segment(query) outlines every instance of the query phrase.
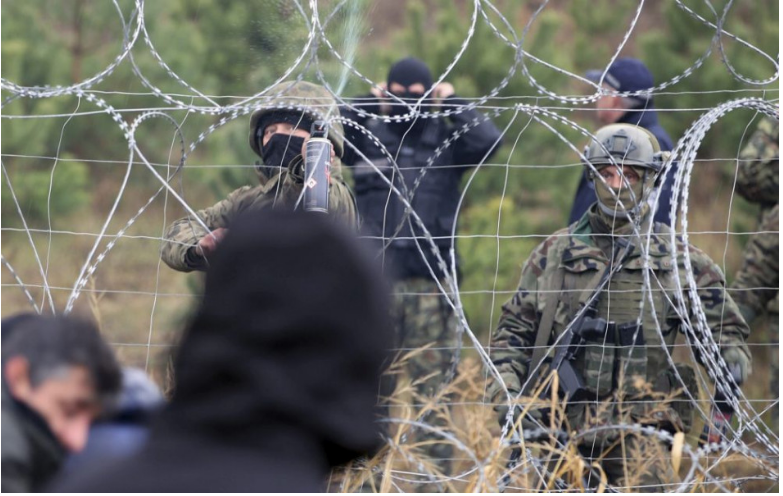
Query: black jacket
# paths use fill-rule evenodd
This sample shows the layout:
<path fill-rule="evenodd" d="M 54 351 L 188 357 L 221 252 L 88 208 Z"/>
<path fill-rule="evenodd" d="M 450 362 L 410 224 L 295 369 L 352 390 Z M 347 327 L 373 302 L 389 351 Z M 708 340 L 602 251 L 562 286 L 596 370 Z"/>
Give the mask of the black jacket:
<path fill-rule="evenodd" d="M 13 399 L 3 381 L 2 388 L 2 475 L 2 492 L 36 492 L 42 490 L 51 480 L 60 468 L 65 459 L 66 451 L 56 438 L 43 418 L 25 405 Z"/>
<path fill-rule="evenodd" d="M 452 230 L 461 193 L 460 185 L 463 174 L 470 168 L 489 158 L 499 147 L 501 133 L 492 122 L 476 110 L 464 110 L 447 118 L 419 119 L 407 133 L 401 132 L 412 126 L 385 122 L 360 116 L 356 109 L 344 108 L 340 110 L 345 117 L 367 128 L 373 137 L 367 135 L 350 126 L 346 126 L 346 138 L 363 154 L 402 192 L 408 196 L 413 207 L 434 239 L 440 254 L 450 267 L 449 251 L 452 244 Z M 370 238 L 375 249 L 380 250 L 388 243 L 383 259 L 387 272 L 395 279 L 414 277 L 431 277 L 428 264 L 433 268 L 437 277 L 442 278 L 443 274 L 421 229 L 409 214 L 405 215 L 405 206 L 398 195 L 390 191 L 390 185 L 347 144 L 343 163 L 353 167 L 356 199 L 363 226 L 363 234 Z M 357 99 L 356 104 L 368 112 L 378 113 L 378 102 L 367 98 Z M 445 100 L 442 109 L 457 109 L 466 105 L 466 101 L 453 96 Z M 394 167 L 372 137 L 381 142 L 390 155 L 396 158 L 398 168 Z M 416 243 L 424 250 L 427 264 L 422 257 Z M 455 132 L 459 132 L 459 138 L 452 138 Z"/>
<path fill-rule="evenodd" d="M 329 470 L 381 445 L 381 428 L 375 420 L 380 371 L 392 343 L 387 296 L 378 281 L 378 271 L 369 269 L 369 256 L 358 249 L 358 242 L 319 214 L 281 211 L 253 212 L 237 219 L 215 254 L 207 274 L 204 300 L 184 336 L 174 363 L 176 388 L 171 401 L 153 423 L 148 443 L 137 455 L 108 467 L 99 467 L 63 482 L 54 490 L 86 492 L 314 492 L 322 490 Z"/>
<path fill-rule="evenodd" d="M 671 138 L 659 123 L 657 113 L 651 106 L 644 110 L 628 110 L 617 123 L 623 123 L 637 125 L 650 131 L 658 140 L 662 151 L 670 151 L 674 148 Z M 581 176 L 568 223 L 572 224 L 582 218 L 589 208 L 597 199 L 594 188 L 588 180 L 585 172 Z M 670 225 L 670 209 L 676 172 L 676 168 L 669 172 L 665 183 L 658 188 L 659 200 L 658 207 L 654 215 L 654 221 Z"/>

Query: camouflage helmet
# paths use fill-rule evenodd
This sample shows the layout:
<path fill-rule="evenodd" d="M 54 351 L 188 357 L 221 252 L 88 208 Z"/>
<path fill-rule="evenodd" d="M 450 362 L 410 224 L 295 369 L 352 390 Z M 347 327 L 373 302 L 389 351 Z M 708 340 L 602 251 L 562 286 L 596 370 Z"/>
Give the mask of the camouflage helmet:
<path fill-rule="evenodd" d="M 609 164 L 626 165 L 650 169 L 656 174 L 661 171 L 664 161 L 664 155 L 661 151 L 660 145 L 655 135 L 645 128 L 629 124 L 611 124 L 600 129 L 596 132 L 594 140 L 585 148 L 584 157 L 589 163 L 596 167 Z"/>
<path fill-rule="evenodd" d="M 343 138 L 344 131 L 341 123 L 331 119 L 340 115 L 338 106 L 336 101 L 326 89 L 319 85 L 303 81 L 286 81 L 279 84 L 270 89 L 269 94 L 273 98 L 250 116 L 249 143 L 252 150 L 263 159 L 257 136 L 257 128 L 262 117 L 267 114 L 283 111 L 289 111 L 293 113 L 306 112 L 312 116 L 314 120 L 323 119 L 328 115 L 330 120 L 328 138 L 332 143 L 337 157 L 342 157 L 344 147 Z"/>

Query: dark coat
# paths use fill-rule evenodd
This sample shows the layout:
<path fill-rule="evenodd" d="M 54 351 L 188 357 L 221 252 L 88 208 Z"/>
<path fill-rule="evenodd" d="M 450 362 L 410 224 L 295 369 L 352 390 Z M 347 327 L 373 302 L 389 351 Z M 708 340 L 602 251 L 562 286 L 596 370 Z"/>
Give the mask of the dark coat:
<path fill-rule="evenodd" d="M 383 258 L 387 273 L 396 279 L 415 277 L 432 277 L 427 265 L 432 267 L 437 277 L 442 278 L 443 274 L 422 230 L 409 214 L 404 216 L 406 207 L 398 195 L 392 192 L 384 177 L 392 182 L 400 191 L 412 195 L 411 204 L 435 242 L 442 258 L 451 266 L 449 251 L 452 245 L 452 233 L 461 192 L 460 186 L 463 174 L 470 168 L 489 158 L 499 147 L 501 133 L 492 122 L 476 110 L 463 110 L 447 118 L 429 119 L 418 119 L 415 124 L 388 123 L 362 116 L 354 109 L 344 108 L 340 111 L 345 117 L 365 126 L 396 160 L 398 168 L 394 167 L 371 137 L 350 126 L 345 126 L 347 139 L 383 173 L 384 178 L 347 144 L 343 163 L 353 167 L 354 191 L 363 226 L 363 234 L 370 238 L 375 249 L 379 251 L 391 240 Z M 465 100 L 452 96 L 445 100 L 442 109 L 455 109 L 468 105 Z M 366 111 L 378 114 L 378 102 L 371 99 L 360 106 Z M 426 259 L 425 263 L 417 244 L 423 249 Z M 453 139 L 454 132 L 459 132 L 459 138 Z M 357 103 L 366 102 L 366 98 Z"/>
<path fill-rule="evenodd" d="M 43 418 L 25 405 L 13 399 L 3 381 L 2 390 L 2 475 L 2 492 L 40 492 L 51 480 L 60 468 L 66 456 L 66 451 L 56 438 Z"/>

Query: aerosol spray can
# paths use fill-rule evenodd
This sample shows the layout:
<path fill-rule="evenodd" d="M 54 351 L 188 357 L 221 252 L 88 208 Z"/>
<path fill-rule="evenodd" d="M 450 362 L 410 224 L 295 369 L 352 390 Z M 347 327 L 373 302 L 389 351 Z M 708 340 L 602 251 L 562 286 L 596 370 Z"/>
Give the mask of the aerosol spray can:
<path fill-rule="evenodd" d="M 331 153 L 332 155 L 332 144 L 327 138 L 328 129 L 325 121 L 315 121 L 312 126 L 310 139 L 306 142 L 305 165 L 304 202 L 304 211 L 328 213 Z"/>

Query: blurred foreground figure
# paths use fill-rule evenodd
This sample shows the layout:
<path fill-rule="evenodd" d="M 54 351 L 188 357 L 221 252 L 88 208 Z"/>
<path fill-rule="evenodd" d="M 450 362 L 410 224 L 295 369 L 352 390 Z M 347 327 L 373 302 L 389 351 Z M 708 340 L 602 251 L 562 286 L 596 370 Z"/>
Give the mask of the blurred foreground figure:
<path fill-rule="evenodd" d="M 112 350 L 104 341 L 93 324 L 70 317 L 48 317 L 30 314 L 3 320 L 2 361 L 2 492 L 29 492 L 42 490 L 60 468 L 67 454 L 81 451 L 86 444 L 90 425 L 112 401 L 120 386 L 120 372 Z"/>
<path fill-rule="evenodd" d="M 392 343 L 392 331 L 388 322 L 387 296 L 367 258 L 351 235 L 318 214 L 278 211 L 258 211 L 239 217 L 216 253 L 207 274 L 204 300 L 184 335 L 175 360 L 175 389 L 172 399 L 153 424 L 148 443 L 139 453 L 106 469 L 69 481 L 56 489 L 64 491 L 91 492 L 321 492 L 330 469 L 376 449 L 382 441 L 375 417 L 380 373 Z"/>
<path fill-rule="evenodd" d="M 126 457 L 140 450 L 148 438 L 150 423 L 154 414 L 163 406 L 164 398 L 158 387 L 143 370 L 130 367 L 122 368 L 122 388 L 117 402 L 100 417 L 91 428 L 85 449 L 69 457 L 65 465 L 62 477 L 67 477 L 79 470 L 84 470 L 97 463 L 104 463 L 110 459 Z"/>

